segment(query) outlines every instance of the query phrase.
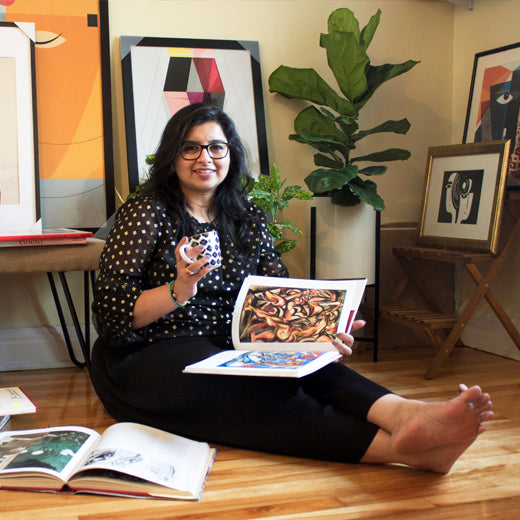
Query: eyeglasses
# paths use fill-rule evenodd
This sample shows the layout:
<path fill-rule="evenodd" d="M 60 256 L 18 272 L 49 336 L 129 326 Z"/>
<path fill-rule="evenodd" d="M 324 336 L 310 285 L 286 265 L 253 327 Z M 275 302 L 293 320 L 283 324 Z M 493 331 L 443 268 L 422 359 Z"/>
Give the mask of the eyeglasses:
<path fill-rule="evenodd" d="M 183 159 L 188 160 L 197 160 L 201 155 L 203 149 L 207 150 L 209 156 L 213 159 L 222 159 L 226 157 L 229 151 L 228 144 L 223 142 L 215 142 L 206 145 L 202 145 L 197 143 L 184 143 L 180 149 L 180 153 Z"/>

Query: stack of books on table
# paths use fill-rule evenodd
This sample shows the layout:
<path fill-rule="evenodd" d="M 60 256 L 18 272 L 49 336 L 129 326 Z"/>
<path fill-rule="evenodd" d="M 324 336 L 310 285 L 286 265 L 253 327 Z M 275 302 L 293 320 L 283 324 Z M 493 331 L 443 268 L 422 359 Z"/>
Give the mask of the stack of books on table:
<path fill-rule="evenodd" d="M 19 387 L 5 387 L 0 389 L 0 431 L 9 429 L 11 415 L 14 415 L 30 413 L 35 413 L 37 409 L 35 405 Z"/>
<path fill-rule="evenodd" d="M 65 228 L 57 228 L 53 229 L 44 229 L 40 232 L 25 231 L 21 233 L 14 232 L 12 233 L 5 233 L 0 235 L 0 247 L 15 247 L 65 245 L 82 244 L 87 244 L 87 238 L 94 236 L 92 232 Z"/>

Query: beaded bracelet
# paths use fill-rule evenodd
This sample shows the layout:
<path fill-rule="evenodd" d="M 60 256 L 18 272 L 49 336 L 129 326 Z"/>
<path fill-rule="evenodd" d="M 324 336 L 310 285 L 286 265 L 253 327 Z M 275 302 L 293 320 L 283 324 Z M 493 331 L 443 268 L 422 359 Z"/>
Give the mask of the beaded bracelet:
<path fill-rule="evenodd" d="M 176 306 L 180 308 L 184 307 L 186 305 L 187 301 L 183 303 L 180 303 L 177 299 L 177 297 L 173 289 L 174 284 L 176 280 L 173 280 L 169 282 L 169 291 L 171 299 Z"/>

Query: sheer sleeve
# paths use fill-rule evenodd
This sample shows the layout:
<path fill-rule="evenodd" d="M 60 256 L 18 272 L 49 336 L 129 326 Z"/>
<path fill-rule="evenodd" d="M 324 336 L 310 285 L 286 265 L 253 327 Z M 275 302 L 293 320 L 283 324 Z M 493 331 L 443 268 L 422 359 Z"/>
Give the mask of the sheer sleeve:
<path fill-rule="evenodd" d="M 100 259 L 99 273 L 96 283 L 93 306 L 94 323 L 98 333 L 112 344 L 119 345 L 141 340 L 143 331 L 136 331 L 132 328 L 134 304 L 141 292 L 146 288 L 146 269 L 164 231 L 161 225 L 161 213 L 155 202 L 141 198 L 128 200 L 119 210 L 115 222 L 110 232 Z"/>

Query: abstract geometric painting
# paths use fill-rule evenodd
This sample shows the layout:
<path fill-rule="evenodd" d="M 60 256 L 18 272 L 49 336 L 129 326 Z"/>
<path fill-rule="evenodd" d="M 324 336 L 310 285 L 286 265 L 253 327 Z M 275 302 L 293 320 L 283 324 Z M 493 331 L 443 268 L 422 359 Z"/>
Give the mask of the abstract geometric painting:
<path fill-rule="evenodd" d="M 35 23 L 36 33 L 35 47 L 40 193 L 43 227 L 66 227 L 98 229 L 115 210 L 113 171 L 108 30 L 108 0 L 0 0 L 0 20 Z"/>
<path fill-rule="evenodd" d="M 468 105 L 463 138 L 464 143 L 511 140 L 511 152 L 508 160 L 509 164 L 509 174 L 507 182 L 509 189 L 520 188 L 520 43 L 510 45 L 479 53 L 475 55 Z"/>
<path fill-rule="evenodd" d="M 234 121 L 238 131 L 250 153 L 253 173 L 268 173 L 268 163 L 258 43 L 251 41 L 209 40 L 137 37 L 121 36 L 121 45 L 123 87 L 130 191 L 147 178 L 148 167 L 145 161 L 147 155 L 155 153 L 163 130 L 171 116 L 184 106 L 201 101 L 210 101 L 222 107 Z"/>

